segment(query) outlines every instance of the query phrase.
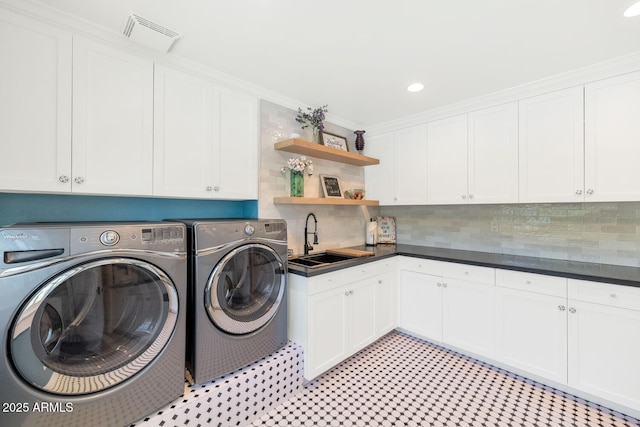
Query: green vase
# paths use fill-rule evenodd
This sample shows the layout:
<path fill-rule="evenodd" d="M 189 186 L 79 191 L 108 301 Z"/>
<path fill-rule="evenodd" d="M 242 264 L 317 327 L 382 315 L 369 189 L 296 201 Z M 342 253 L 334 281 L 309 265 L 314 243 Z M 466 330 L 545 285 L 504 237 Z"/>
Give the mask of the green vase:
<path fill-rule="evenodd" d="M 290 197 L 304 197 L 304 172 L 294 171 L 296 170 L 291 170 L 290 177 Z"/>

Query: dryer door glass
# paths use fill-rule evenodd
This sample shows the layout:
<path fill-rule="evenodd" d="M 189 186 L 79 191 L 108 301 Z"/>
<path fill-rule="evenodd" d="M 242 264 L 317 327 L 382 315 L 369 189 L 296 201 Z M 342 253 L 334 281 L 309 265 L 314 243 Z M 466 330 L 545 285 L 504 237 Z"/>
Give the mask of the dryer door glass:
<path fill-rule="evenodd" d="M 130 378 L 150 363 L 169 340 L 177 320 L 177 291 L 166 274 L 152 265 L 138 260 L 123 258 L 110 258 L 79 265 L 53 278 L 43 285 L 22 308 L 13 326 L 10 345 L 13 364 L 21 376 L 32 385 L 48 392 L 64 395 L 81 395 L 96 392 L 113 386 Z"/>
<path fill-rule="evenodd" d="M 250 244 L 239 247 L 227 254 L 215 267 L 205 288 L 205 304 L 210 318 L 217 327 L 230 334 L 246 334 L 257 330 L 269 322 L 277 312 L 282 302 L 286 283 L 286 272 L 283 264 L 277 253 L 268 246 L 260 244 Z"/>

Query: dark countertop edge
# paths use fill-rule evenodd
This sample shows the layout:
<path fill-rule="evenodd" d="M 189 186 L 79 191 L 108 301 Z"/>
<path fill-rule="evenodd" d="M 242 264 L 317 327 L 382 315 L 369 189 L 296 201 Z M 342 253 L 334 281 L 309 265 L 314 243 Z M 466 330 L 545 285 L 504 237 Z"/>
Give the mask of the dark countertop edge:
<path fill-rule="evenodd" d="M 417 258 L 495 268 L 576 279 L 636 287 L 640 287 L 640 268 L 608 264 L 591 263 L 575 261 L 502 254 L 483 252 L 400 244 L 401 245 L 353 246 L 349 248 L 374 252 L 373 256 L 355 259 L 315 269 L 293 267 L 289 265 L 289 273 L 310 277 L 359 265 L 399 255 Z"/>

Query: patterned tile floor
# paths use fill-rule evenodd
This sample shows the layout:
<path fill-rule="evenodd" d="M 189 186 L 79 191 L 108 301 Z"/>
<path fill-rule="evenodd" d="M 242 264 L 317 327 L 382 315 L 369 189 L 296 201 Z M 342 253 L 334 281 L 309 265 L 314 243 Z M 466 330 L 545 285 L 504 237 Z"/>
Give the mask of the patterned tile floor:
<path fill-rule="evenodd" d="M 620 427 L 640 426 L 640 422 L 636 419 L 473 359 L 398 332 L 392 332 L 315 380 L 306 384 L 300 393 L 253 422 L 251 426 L 503 426 L 532 426 Z"/>

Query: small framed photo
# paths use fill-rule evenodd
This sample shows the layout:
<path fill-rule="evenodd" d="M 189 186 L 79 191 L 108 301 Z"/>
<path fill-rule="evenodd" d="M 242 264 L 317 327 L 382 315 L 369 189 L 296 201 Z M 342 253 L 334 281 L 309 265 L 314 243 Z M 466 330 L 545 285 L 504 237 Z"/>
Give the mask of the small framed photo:
<path fill-rule="evenodd" d="M 348 149 L 347 138 L 337 135 L 324 131 L 322 131 L 322 140 L 324 145 L 328 147 L 339 149 L 345 151 L 349 151 Z"/>
<path fill-rule="evenodd" d="M 329 198 L 343 198 L 343 194 L 338 177 L 324 175 L 320 175 L 320 179 L 324 195 L 324 197 Z"/>

